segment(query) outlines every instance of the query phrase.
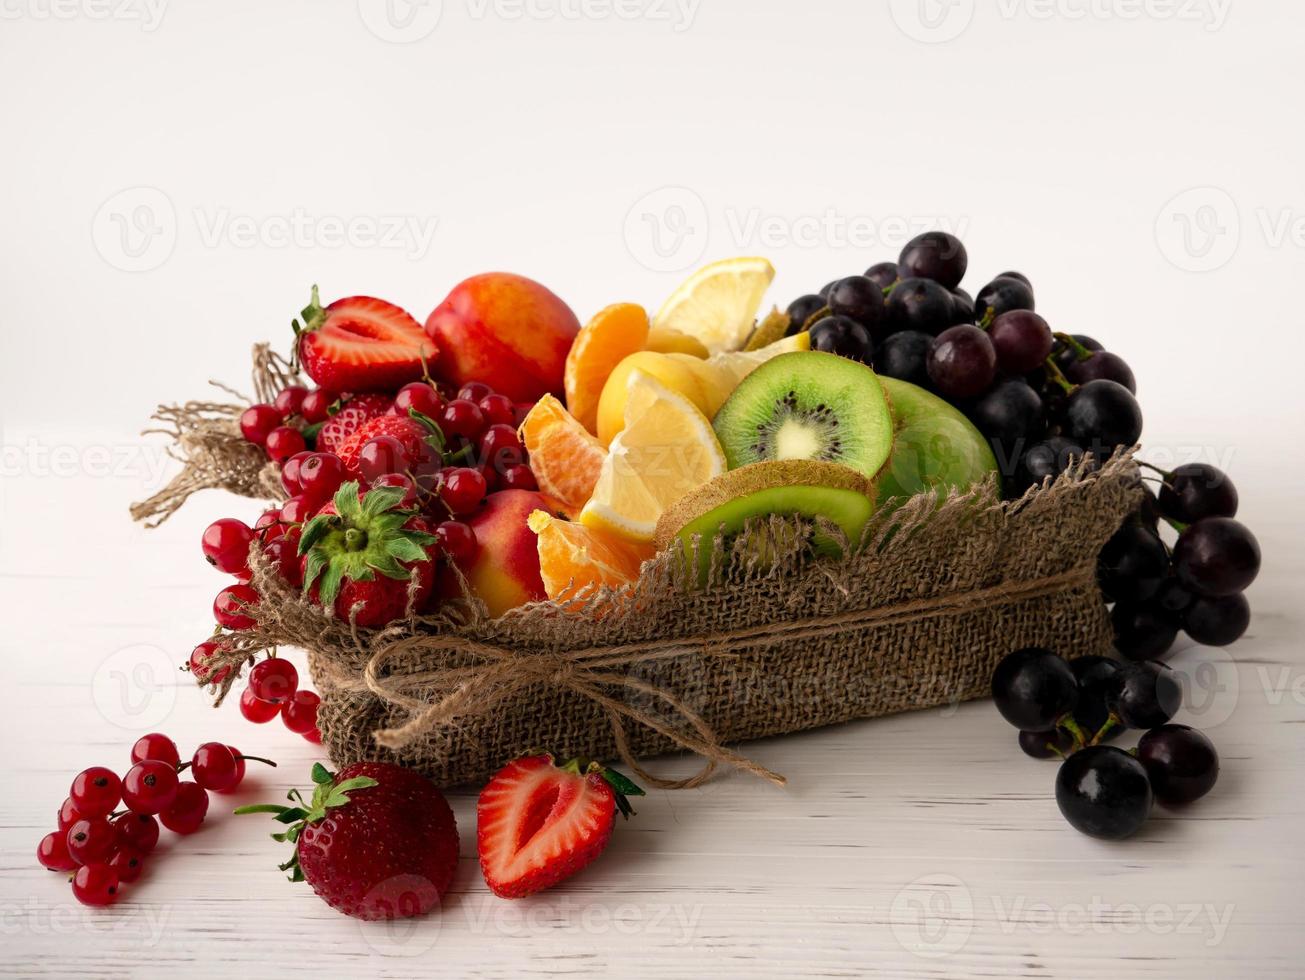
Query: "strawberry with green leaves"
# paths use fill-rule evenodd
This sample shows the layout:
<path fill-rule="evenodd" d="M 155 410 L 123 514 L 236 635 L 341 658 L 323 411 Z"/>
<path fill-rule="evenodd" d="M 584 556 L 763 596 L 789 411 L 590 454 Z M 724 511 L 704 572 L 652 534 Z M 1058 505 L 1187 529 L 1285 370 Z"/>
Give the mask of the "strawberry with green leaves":
<path fill-rule="evenodd" d="M 516 759 L 499 771 L 481 793 L 477 805 L 477 844 L 482 873 L 493 893 L 505 898 L 521 898 L 552 886 L 590 864 L 606 847 L 614 827 L 616 812 L 627 818 L 633 812 L 626 797 L 643 794 L 643 790 L 619 772 L 579 757 L 558 765 L 551 754 L 539 753 Z"/>
<path fill-rule="evenodd" d="M 425 365 L 435 358 L 438 350 L 420 325 L 400 307 L 373 297 L 357 296 L 340 299 L 325 307 L 320 304 L 318 289 L 314 285 L 310 303 L 301 313 L 302 320 L 293 321 L 299 359 L 306 373 L 323 389 L 336 392 L 393 392 L 408 382 L 419 381 L 425 373 Z"/>
<path fill-rule="evenodd" d="M 288 829 L 272 835 L 273 839 L 294 844 L 294 854 L 280 868 L 291 873 L 291 881 L 306 881 L 325 902 L 344 914 L 369 920 L 405 918 L 425 914 L 438 904 L 452 883 L 458 860 L 458 837 L 454 815 L 442 794 L 425 776 L 389 763 L 360 761 L 333 774 L 320 764 L 313 766 L 314 795 L 307 802 L 295 789 L 289 796 L 292 806 L 262 804 L 239 807 L 235 813 L 270 813 Z"/>
<path fill-rule="evenodd" d="M 410 584 L 415 579 L 414 606 L 420 607 L 431 592 L 437 554 L 432 526 L 415 511 L 402 509 L 405 488 L 384 486 L 361 493 L 358 483 L 352 481 L 343 483 L 330 502 L 304 526 L 299 542 L 305 594 L 346 622 L 353 616 L 360 627 L 379 627 L 404 616 L 408 612 Z"/>

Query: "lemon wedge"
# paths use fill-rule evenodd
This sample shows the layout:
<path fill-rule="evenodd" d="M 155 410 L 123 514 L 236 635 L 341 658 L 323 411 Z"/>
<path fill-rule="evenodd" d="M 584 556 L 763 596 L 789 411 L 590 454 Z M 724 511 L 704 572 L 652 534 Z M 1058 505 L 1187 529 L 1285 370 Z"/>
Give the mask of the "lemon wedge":
<path fill-rule="evenodd" d="M 748 340 L 766 292 L 774 277 L 775 271 L 769 260 L 759 257 L 736 257 L 715 262 L 698 270 L 682 283 L 665 302 L 652 321 L 653 331 L 676 331 L 699 340 L 711 354 L 740 350 Z"/>

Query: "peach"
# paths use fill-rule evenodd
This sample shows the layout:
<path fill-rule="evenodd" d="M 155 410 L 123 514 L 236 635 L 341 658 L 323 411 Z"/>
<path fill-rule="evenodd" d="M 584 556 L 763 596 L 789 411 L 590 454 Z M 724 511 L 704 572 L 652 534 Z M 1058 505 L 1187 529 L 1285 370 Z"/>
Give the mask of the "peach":
<path fill-rule="evenodd" d="M 541 575 L 536 535 L 527 525 L 530 514 L 537 509 L 552 510 L 552 505 L 548 498 L 538 492 L 522 490 L 505 490 L 490 495 L 484 507 L 468 522 L 475 534 L 479 545 L 477 557 L 465 571 L 468 582 L 475 595 L 485 603 L 491 616 L 497 617 L 507 610 L 531 601 L 542 600 L 546 595 Z"/>
<path fill-rule="evenodd" d="M 440 351 L 433 370 L 457 386 L 477 380 L 518 402 L 532 402 L 547 393 L 562 395 L 565 360 L 581 324 L 567 304 L 544 286 L 517 274 L 493 272 L 474 276 L 457 285 L 428 318 L 424 328 Z"/>

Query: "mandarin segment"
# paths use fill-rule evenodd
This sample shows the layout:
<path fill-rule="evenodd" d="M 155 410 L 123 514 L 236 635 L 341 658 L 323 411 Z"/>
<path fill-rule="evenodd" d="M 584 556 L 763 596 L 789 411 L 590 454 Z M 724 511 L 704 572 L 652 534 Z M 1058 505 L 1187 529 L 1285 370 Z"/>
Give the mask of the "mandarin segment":
<path fill-rule="evenodd" d="M 649 318 L 645 310 L 636 304 L 619 303 L 608 306 L 595 315 L 580 331 L 573 342 L 565 363 L 564 384 L 567 407 L 573 416 L 591 433 L 597 433 L 598 404 L 604 385 L 615 367 L 627 356 L 644 349 L 649 336 Z"/>
<path fill-rule="evenodd" d="M 558 501 L 567 513 L 578 512 L 591 496 L 607 453 L 603 446 L 565 408 L 557 398 L 547 394 L 534 405 L 523 421 L 519 431 L 529 456 L 530 464 L 541 492 Z"/>
<path fill-rule="evenodd" d="M 538 510 L 531 514 L 528 522 L 530 529 L 536 533 L 542 578 L 549 599 L 560 600 L 581 594 L 586 590 L 602 586 L 618 588 L 637 579 L 643 562 L 653 557 L 656 551 L 651 545 L 625 541 L 600 530 L 563 520 L 545 511 Z"/>

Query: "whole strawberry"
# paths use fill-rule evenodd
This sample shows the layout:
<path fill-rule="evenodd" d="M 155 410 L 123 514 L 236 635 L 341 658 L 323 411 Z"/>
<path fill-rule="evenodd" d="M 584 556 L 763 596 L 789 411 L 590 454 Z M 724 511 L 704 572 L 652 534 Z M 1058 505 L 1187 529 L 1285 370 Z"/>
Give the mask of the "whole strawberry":
<path fill-rule="evenodd" d="M 306 372 L 321 388 L 339 392 L 395 391 L 406 383 L 419 380 L 425 371 L 425 365 L 436 357 L 437 349 L 420 325 L 401 308 L 382 300 L 363 296 L 347 297 L 322 308 L 317 289 L 314 285 L 310 303 L 301 313 L 302 321 L 293 321 L 300 361 Z"/>
<path fill-rule="evenodd" d="M 477 843 L 481 870 L 492 892 L 504 898 L 520 898 L 547 888 L 583 869 L 605 849 L 613 830 L 617 810 L 626 818 L 633 812 L 626 797 L 643 794 L 643 790 L 619 772 L 578 757 L 558 765 L 551 754 L 543 753 L 516 759 L 499 771 L 481 793 L 477 805 Z"/>
<path fill-rule="evenodd" d="M 372 439 L 382 436 L 392 436 L 403 446 L 403 458 L 394 461 L 396 471 L 405 472 L 413 467 L 439 458 L 444 449 L 444 439 L 437 425 L 423 416 L 387 415 L 366 420 L 336 451 L 348 471 L 355 476 L 359 475 L 358 463 L 363 447 Z"/>
<path fill-rule="evenodd" d="M 452 883 L 458 859 L 458 837 L 454 815 L 442 794 L 425 776 L 386 762 L 358 762 L 333 774 L 320 764 L 313 766 L 314 793 L 308 802 L 295 790 L 290 795 L 296 806 L 261 804 L 237 808 L 236 813 L 273 813 L 288 829 L 272 835 L 274 840 L 294 842 L 296 851 L 280 869 L 291 871 L 291 881 L 306 881 L 327 904 L 347 915 L 368 920 L 405 918 L 425 914 L 438 904 Z"/>
<path fill-rule="evenodd" d="M 369 420 L 387 413 L 394 402 L 389 396 L 378 394 L 366 394 L 351 398 L 322 424 L 316 438 L 317 451 L 339 453 L 340 447 L 360 428 Z"/>
<path fill-rule="evenodd" d="M 405 615 L 409 605 L 409 583 L 416 577 L 414 604 L 421 607 L 433 585 L 436 536 L 431 533 L 431 526 L 414 511 L 401 509 L 405 489 L 383 485 L 361 494 L 358 482 L 344 482 L 329 503 L 304 526 L 299 543 L 303 574 L 303 592 L 345 621 L 353 617 L 359 627 L 379 627 Z"/>

